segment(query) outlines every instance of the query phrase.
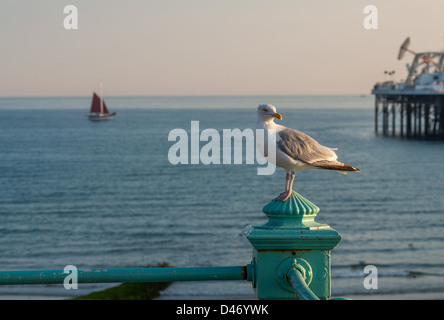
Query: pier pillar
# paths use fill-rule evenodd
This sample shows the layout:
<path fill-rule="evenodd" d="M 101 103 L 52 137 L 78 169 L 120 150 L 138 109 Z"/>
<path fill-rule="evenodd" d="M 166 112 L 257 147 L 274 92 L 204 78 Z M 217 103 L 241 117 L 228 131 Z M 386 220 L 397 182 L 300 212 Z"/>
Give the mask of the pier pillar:
<path fill-rule="evenodd" d="M 383 107 L 383 135 L 385 136 L 387 135 L 388 127 L 388 102 L 386 101 L 384 101 L 383 105 L 382 109 Z"/>
<path fill-rule="evenodd" d="M 255 226 L 251 225 L 244 228 L 243 233 L 253 246 L 253 264 L 254 268 L 253 285 L 256 294 L 259 299 L 298 299 L 288 279 L 288 271 L 294 267 L 301 272 L 307 285 L 319 299 L 327 299 L 331 294 L 331 265 L 330 252 L 341 239 L 340 235 L 328 225 L 315 222 L 315 217 L 319 211 L 318 207 L 294 191 L 291 196 L 285 203 L 275 199 L 264 207 L 263 211 L 268 218 L 268 222 L 263 225 Z"/>
<path fill-rule="evenodd" d="M 422 123 L 423 107 L 423 103 L 419 103 L 418 106 L 417 114 L 418 122 L 418 137 L 422 137 L 423 133 L 422 132 Z"/>
<path fill-rule="evenodd" d="M 375 99 L 375 132 L 377 135 L 378 131 L 378 121 L 379 105 L 379 101 L 380 99 L 378 95 Z"/>
<path fill-rule="evenodd" d="M 412 122 L 413 120 L 412 127 L 412 136 L 415 137 L 416 137 L 417 133 L 417 102 L 413 103 L 412 114 Z"/>
<path fill-rule="evenodd" d="M 406 109 L 407 116 L 406 123 L 407 121 L 406 128 L 407 134 L 407 138 L 411 138 L 412 136 L 412 131 L 411 133 L 412 127 L 412 105 L 411 103 L 407 103 L 407 111 Z"/>
<path fill-rule="evenodd" d="M 444 138 L 444 106 L 441 105 L 441 107 L 438 113 L 440 115 L 438 116 L 439 128 L 438 136 L 441 140 L 442 139 Z M 441 99 L 440 100 L 441 102 Z"/>
<path fill-rule="evenodd" d="M 438 109 L 435 104 L 434 109 L 434 113 L 433 111 L 434 116 L 433 127 L 433 136 L 436 136 L 437 134 L 437 129 L 439 122 L 439 118 Z"/>
<path fill-rule="evenodd" d="M 400 136 L 403 137 L 404 137 L 404 125 L 405 109 L 405 102 L 401 103 L 400 112 Z"/>
<path fill-rule="evenodd" d="M 429 138 L 430 134 L 430 107 L 432 107 L 428 104 L 427 103 L 424 107 L 424 134 L 425 138 Z"/>
<path fill-rule="evenodd" d="M 393 103 L 392 106 L 392 111 L 391 109 L 392 113 L 392 136 L 395 136 L 396 131 L 395 128 L 396 122 L 395 124 L 396 116 L 396 103 Z"/>

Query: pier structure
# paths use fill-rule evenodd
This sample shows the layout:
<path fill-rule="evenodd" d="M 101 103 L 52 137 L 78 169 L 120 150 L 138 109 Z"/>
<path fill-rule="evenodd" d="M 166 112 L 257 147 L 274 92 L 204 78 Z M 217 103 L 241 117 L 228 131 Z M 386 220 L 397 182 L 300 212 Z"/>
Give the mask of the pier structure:
<path fill-rule="evenodd" d="M 386 81 L 375 85 L 371 93 L 375 95 L 375 132 L 384 136 L 394 136 L 404 138 L 411 138 L 444 140 L 444 52 L 423 52 L 417 53 L 408 49 L 411 40 L 408 37 L 401 47 L 398 57 L 399 60 L 403 58 L 406 51 L 415 55 L 411 65 L 407 65 L 408 73 L 407 79 L 403 82 Z"/>
<path fill-rule="evenodd" d="M 397 93 L 377 93 L 375 99 L 375 132 L 384 136 L 389 136 L 405 138 L 439 139 L 444 141 L 444 94 L 415 94 Z"/>

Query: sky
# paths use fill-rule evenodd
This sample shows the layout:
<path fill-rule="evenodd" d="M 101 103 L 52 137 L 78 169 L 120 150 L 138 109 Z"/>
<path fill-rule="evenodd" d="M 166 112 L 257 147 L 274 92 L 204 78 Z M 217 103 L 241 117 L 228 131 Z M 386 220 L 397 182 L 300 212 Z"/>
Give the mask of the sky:
<path fill-rule="evenodd" d="M 444 0 L 218 0 L 68 0 L 1 0 L 0 5 L 0 96 L 89 96 L 103 80 L 104 94 L 110 96 L 225 95 L 369 94 L 374 84 L 385 79 L 384 70 L 395 70 L 394 80 L 406 79 L 406 64 L 411 62 L 413 55 L 408 55 L 401 61 L 397 60 L 398 49 L 408 35 L 411 39 L 411 49 L 417 51 L 444 50 Z M 78 10 L 78 30 L 65 30 L 63 22 L 67 15 L 63 12 L 66 5 L 75 5 Z M 363 8 L 372 4 L 378 9 L 378 29 L 367 30 L 362 23 L 367 15 Z"/>

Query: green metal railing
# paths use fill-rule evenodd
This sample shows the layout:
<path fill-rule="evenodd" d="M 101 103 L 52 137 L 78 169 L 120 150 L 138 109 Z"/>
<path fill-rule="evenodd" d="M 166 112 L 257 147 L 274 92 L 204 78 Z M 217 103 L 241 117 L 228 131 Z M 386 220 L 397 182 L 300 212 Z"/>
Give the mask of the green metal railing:
<path fill-rule="evenodd" d="M 291 285 L 295 292 L 295 293 L 300 300 L 319 300 L 319 299 L 308 286 L 306 283 L 301 271 L 293 267 L 287 272 L 287 279 Z"/>
<path fill-rule="evenodd" d="M 94 269 L 87 271 L 77 270 L 77 283 L 110 283 L 133 282 L 160 282 L 183 281 L 198 281 L 221 280 L 247 280 L 247 272 L 248 266 L 244 267 L 195 267 L 173 268 L 139 268 L 117 269 Z M 68 275 L 64 270 L 44 270 L 40 271 L 16 271 L 0 272 L 0 285 L 62 284 Z"/>
<path fill-rule="evenodd" d="M 243 280 L 252 281 L 254 266 L 250 264 L 246 266 L 212 267 L 195 267 L 173 268 L 141 268 L 119 269 L 94 269 L 87 271 L 77 270 L 77 283 L 110 283 L 133 282 L 160 282 L 183 281 L 204 281 L 227 280 Z M 48 284 L 62 284 L 68 275 L 64 270 L 43 270 L 39 271 L 18 271 L 0 272 L 0 285 L 25 285 Z M 319 300 L 319 298 L 311 291 L 306 283 L 302 274 L 297 268 L 291 267 L 286 274 L 288 282 L 291 284 L 298 298 L 302 300 Z"/>
<path fill-rule="evenodd" d="M 76 276 L 76 283 L 105 283 L 150 282 L 197 281 L 222 280 L 236 280 L 251 281 L 258 299 L 282 299 L 319 300 L 327 299 L 331 296 L 330 279 L 330 252 L 341 239 L 340 235 L 333 229 L 327 225 L 318 223 L 313 220 L 320 209 L 309 201 L 293 191 L 290 198 L 284 202 L 274 200 L 262 209 L 269 219 L 266 224 L 259 226 L 248 226 L 243 229 L 243 233 L 253 246 L 253 258 L 250 264 L 243 266 L 209 267 L 179 267 L 81 270 L 75 270 Z M 71 272 L 64 270 L 43 270 L 41 271 L 0 271 L 0 285 L 51 284 L 64 284 Z"/>

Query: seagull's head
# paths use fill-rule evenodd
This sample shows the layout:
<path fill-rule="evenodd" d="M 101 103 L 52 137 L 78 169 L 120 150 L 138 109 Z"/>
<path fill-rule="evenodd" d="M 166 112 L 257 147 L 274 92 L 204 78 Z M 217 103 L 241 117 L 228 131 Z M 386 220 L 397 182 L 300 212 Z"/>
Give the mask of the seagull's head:
<path fill-rule="evenodd" d="M 282 120 L 282 118 L 281 114 L 277 113 L 276 108 L 272 105 L 266 104 L 262 104 L 258 106 L 257 111 L 258 118 L 266 122 L 274 120 L 274 118 L 276 118 L 280 120 Z"/>

